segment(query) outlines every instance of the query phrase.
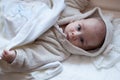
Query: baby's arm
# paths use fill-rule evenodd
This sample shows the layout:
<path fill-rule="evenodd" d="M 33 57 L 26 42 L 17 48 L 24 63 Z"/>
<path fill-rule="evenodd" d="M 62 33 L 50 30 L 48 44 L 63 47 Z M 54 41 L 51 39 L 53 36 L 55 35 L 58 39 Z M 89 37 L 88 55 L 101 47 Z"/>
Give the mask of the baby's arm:
<path fill-rule="evenodd" d="M 22 72 L 31 71 L 39 68 L 45 64 L 52 62 L 57 61 L 62 59 L 62 57 L 55 54 L 53 54 L 50 52 L 46 51 L 46 48 L 42 46 L 40 41 L 36 41 L 38 42 L 34 42 L 31 44 L 25 45 L 15 49 L 16 53 L 16 56 L 13 62 L 9 65 L 11 68 L 11 72 Z M 13 52 L 10 52 L 10 54 L 13 60 L 13 55 L 12 57 Z"/>
<path fill-rule="evenodd" d="M 4 60 L 9 63 L 12 63 L 14 60 L 16 56 L 16 54 L 14 50 L 4 50 L 2 54 L 2 60 Z"/>

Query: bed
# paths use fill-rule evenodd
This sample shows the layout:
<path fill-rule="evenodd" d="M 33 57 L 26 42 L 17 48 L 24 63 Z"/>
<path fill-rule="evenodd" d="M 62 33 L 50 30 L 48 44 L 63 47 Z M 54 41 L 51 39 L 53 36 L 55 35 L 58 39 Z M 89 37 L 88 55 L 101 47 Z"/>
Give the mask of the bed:
<path fill-rule="evenodd" d="M 111 53 L 110 57 L 114 57 L 116 59 L 111 58 L 107 60 L 106 60 L 99 65 L 101 66 L 98 66 L 101 60 L 101 58 L 108 58 L 108 55 L 107 57 L 102 55 L 93 58 L 85 56 L 81 56 L 71 55 L 69 58 L 62 62 L 62 67 L 63 69 L 59 74 L 52 76 L 53 77 L 46 80 L 119 80 L 120 78 L 120 52 L 118 51 L 117 53 L 113 54 Z M 91 0 L 89 3 L 89 4 L 84 11 L 86 11 L 93 8 L 97 6 L 102 8 L 101 9 L 103 10 L 104 14 L 111 15 L 115 20 L 113 21 L 117 23 L 113 25 L 117 25 L 116 31 L 117 29 L 119 34 L 120 30 L 119 32 L 120 26 L 120 4 L 119 6 L 120 0 Z M 23 73 L 17 73 L 19 74 L 14 73 L 16 74 L 9 74 L 3 75 L 5 74 L 0 75 L 0 80 L 17 80 L 45 80 L 39 77 L 39 73 L 35 73 L 36 78 L 31 78 L 30 75 L 25 76 L 26 73 L 22 74 Z M 117 42 L 119 49 L 120 43 L 120 37 L 118 37 L 116 42 Z"/>

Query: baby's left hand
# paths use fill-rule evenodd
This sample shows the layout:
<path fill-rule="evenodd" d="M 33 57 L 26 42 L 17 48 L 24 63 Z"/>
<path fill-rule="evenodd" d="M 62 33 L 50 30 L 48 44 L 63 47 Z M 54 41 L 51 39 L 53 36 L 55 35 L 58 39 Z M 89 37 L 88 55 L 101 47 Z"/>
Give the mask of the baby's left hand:
<path fill-rule="evenodd" d="M 12 63 L 13 62 L 16 56 L 16 54 L 14 50 L 9 50 L 11 51 L 7 50 L 4 50 L 2 54 L 2 55 L 1 59 L 7 61 L 5 62 Z"/>

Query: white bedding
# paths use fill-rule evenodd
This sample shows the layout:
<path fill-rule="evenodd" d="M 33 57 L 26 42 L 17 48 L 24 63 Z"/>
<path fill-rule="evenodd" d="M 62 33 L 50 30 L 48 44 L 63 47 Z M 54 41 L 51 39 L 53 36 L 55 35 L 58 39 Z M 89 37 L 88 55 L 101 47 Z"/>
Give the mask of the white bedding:
<path fill-rule="evenodd" d="M 39 36 L 41 35 L 53 25 L 55 24 L 59 16 L 59 15 L 64 8 L 64 1 L 62 0 L 59 2 L 58 2 L 55 0 L 53 0 L 52 6 L 51 8 L 49 7 L 44 3 L 40 1 L 31 1 L 33 0 L 26 2 L 28 1 L 16 0 L 10 0 L 6 2 L 6 0 L 2 0 L 1 2 L 2 7 L 1 7 L 3 26 L 0 27 L 0 40 L 5 44 L 0 44 L 0 57 L 1 55 L 1 54 L 4 49 L 8 49 L 8 50 L 17 46 L 23 45 L 29 43 L 33 41 Z"/>
<path fill-rule="evenodd" d="M 100 70 L 95 67 L 92 63 L 92 62 L 91 58 L 83 56 L 78 56 L 72 55 L 69 59 L 64 62 L 63 63 L 63 69 L 62 73 L 61 73 L 57 76 L 52 79 L 49 80 L 120 80 L 120 69 L 119 67 L 120 63 L 116 64 L 114 67 L 107 69 L 100 69 Z"/>

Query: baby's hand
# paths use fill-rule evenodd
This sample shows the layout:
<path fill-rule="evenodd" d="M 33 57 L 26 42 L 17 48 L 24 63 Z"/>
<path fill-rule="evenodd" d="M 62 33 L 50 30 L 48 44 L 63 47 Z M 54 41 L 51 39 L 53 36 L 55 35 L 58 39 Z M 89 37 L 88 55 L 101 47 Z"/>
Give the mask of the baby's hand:
<path fill-rule="evenodd" d="M 14 50 L 8 51 L 10 50 L 4 50 L 2 54 L 2 60 L 4 60 L 9 63 L 12 63 L 14 60 L 16 56 L 16 54 Z"/>

